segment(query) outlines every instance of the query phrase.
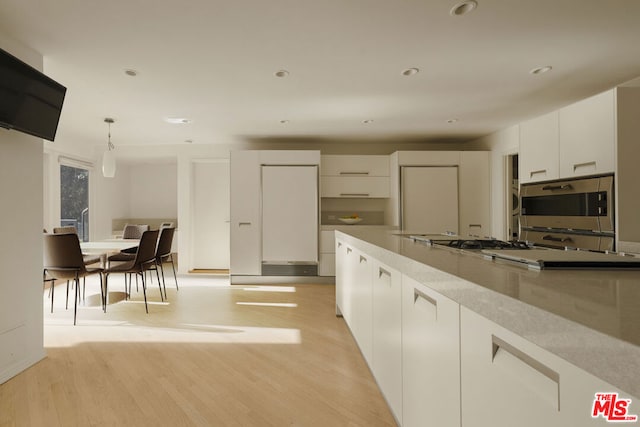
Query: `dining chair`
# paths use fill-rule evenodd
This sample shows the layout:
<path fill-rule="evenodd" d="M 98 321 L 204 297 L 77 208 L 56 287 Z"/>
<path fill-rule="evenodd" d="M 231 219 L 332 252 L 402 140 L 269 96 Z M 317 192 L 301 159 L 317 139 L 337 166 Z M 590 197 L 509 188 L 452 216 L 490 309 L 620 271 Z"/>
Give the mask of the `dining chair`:
<path fill-rule="evenodd" d="M 156 270 L 160 269 L 164 291 L 164 298 L 167 299 L 165 279 L 163 267 L 163 263 L 171 262 L 172 267 L 177 290 L 179 290 L 177 280 L 174 263 L 171 251 L 175 228 L 171 227 L 164 227 L 166 228 L 161 228 L 155 255 L 155 266 L 151 268 Z"/>
<path fill-rule="evenodd" d="M 68 304 L 69 282 L 72 279 L 75 283 L 74 314 L 74 325 L 76 325 L 77 313 L 77 307 L 80 296 L 79 279 L 92 274 L 99 274 L 104 270 L 100 267 L 87 267 L 84 261 L 78 236 L 74 233 L 68 233 L 64 234 L 50 234 L 44 235 L 44 266 L 43 279 L 49 276 L 49 278 L 67 280 L 67 302 Z M 100 275 L 100 287 L 103 306 L 103 311 L 107 308 L 105 306 L 104 289 L 101 273 Z M 53 286 L 52 288 L 52 311 L 53 309 Z"/>
<path fill-rule="evenodd" d="M 62 226 L 60 227 L 53 227 L 53 234 L 74 234 L 79 235 L 75 226 Z M 83 254 L 83 258 L 85 265 L 90 265 L 99 263 L 103 263 L 100 255 L 90 254 Z M 83 277 L 83 301 L 86 293 L 86 283 Z M 67 281 L 67 286 L 69 285 L 69 281 Z"/>
<path fill-rule="evenodd" d="M 139 242 L 138 249 L 133 260 L 125 262 L 119 263 L 113 266 L 109 265 L 104 271 L 105 297 L 105 311 L 106 309 L 106 297 L 108 294 L 108 281 L 109 275 L 116 273 L 123 273 L 125 280 L 125 294 L 128 296 L 131 290 L 131 274 L 136 274 L 136 278 L 140 275 L 142 283 L 145 305 L 145 310 L 148 314 L 148 306 L 146 292 L 146 282 L 144 273 L 148 270 L 152 269 L 155 264 L 155 253 L 156 243 L 159 232 L 158 230 L 149 230 L 143 232 Z M 161 298 L 164 301 L 159 277 L 156 271 Z M 129 285 L 127 289 L 127 277 L 129 274 Z"/>
<path fill-rule="evenodd" d="M 138 225 L 134 224 L 126 224 L 123 230 L 123 234 L 122 239 L 140 239 L 143 233 L 149 230 L 149 225 L 145 224 Z"/>

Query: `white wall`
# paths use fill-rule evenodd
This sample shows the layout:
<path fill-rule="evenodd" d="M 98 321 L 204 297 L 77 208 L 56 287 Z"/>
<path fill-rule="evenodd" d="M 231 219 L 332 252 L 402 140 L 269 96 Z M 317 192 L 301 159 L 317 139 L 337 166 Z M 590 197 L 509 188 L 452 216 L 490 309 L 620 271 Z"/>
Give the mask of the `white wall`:
<path fill-rule="evenodd" d="M 492 221 L 491 226 L 493 237 L 503 240 L 509 240 L 507 229 L 507 221 L 511 217 L 506 215 L 508 209 L 506 196 L 508 187 L 506 164 L 506 157 L 511 154 L 516 154 L 519 150 L 519 126 L 517 125 L 499 131 L 471 142 L 467 145 L 467 149 L 484 150 L 491 151 L 491 217 Z"/>
<path fill-rule="evenodd" d="M 177 164 L 163 162 L 155 164 L 135 164 L 128 166 L 129 172 L 129 216 L 135 218 L 177 218 Z"/>
<path fill-rule="evenodd" d="M 43 358 L 45 354 L 43 346 L 42 270 L 43 250 L 42 228 L 43 186 L 43 167 L 42 140 L 19 132 L 0 129 L 0 198 L 2 205 L 0 212 L 0 267 L 0 360 L 0 384 Z M 0 35 L 0 47 L 38 69 L 42 70 L 42 57 L 27 47 Z"/>

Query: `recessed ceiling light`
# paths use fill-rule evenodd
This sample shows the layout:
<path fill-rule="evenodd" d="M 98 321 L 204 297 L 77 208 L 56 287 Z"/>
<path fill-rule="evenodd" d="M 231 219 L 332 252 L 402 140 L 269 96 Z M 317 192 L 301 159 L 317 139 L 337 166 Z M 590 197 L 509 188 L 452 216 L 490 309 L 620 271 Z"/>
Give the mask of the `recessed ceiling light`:
<path fill-rule="evenodd" d="M 281 70 L 277 71 L 273 74 L 277 77 L 281 77 L 279 78 L 287 77 L 289 74 L 290 73 L 286 70 Z"/>
<path fill-rule="evenodd" d="M 192 119 L 184 118 L 176 118 L 168 117 L 164 119 L 165 121 L 166 122 L 172 124 L 188 124 L 193 122 L 193 120 Z"/>
<path fill-rule="evenodd" d="M 464 15 L 476 9 L 478 5 L 476 1 L 470 0 L 471 1 L 466 1 L 456 4 L 450 11 L 450 15 L 455 16 L 459 16 Z"/>
<path fill-rule="evenodd" d="M 193 144 L 193 140 L 191 139 L 187 139 L 183 142 L 191 144 L 192 142 Z"/>
<path fill-rule="evenodd" d="M 447 123 L 452 124 L 457 122 L 459 120 L 456 118 L 452 118 L 454 119 L 449 119 L 448 118 Z"/>
<path fill-rule="evenodd" d="M 402 75 L 407 76 L 411 76 L 417 74 L 420 70 L 417 68 L 407 68 L 409 69 L 405 69 L 402 73 Z"/>
<path fill-rule="evenodd" d="M 363 120 L 362 123 L 367 124 L 373 123 L 374 120 L 372 119 L 365 119 L 367 120 Z"/>
<path fill-rule="evenodd" d="M 531 70 L 530 69 L 530 74 L 535 74 L 533 75 L 542 74 L 552 70 L 552 66 L 544 66 L 542 67 L 535 68 Z"/>
<path fill-rule="evenodd" d="M 124 73 L 129 76 L 134 77 L 138 75 L 138 72 L 136 70 L 132 69 L 126 69 L 125 68 Z"/>
<path fill-rule="evenodd" d="M 280 120 L 279 123 L 284 124 L 290 123 L 289 122 L 289 120 Z"/>

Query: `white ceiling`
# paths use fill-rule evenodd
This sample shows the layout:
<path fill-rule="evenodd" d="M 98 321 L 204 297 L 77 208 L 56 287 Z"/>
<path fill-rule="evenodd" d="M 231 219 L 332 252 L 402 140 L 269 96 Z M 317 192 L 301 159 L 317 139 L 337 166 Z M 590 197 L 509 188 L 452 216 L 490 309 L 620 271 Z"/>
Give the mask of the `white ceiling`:
<path fill-rule="evenodd" d="M 108 1 L 54 0 L 0 0 L 0 31 L 44 54 L 45 73 L 69 88 L 57 137 L 89 144 L 104 144 L 107 130 L 104 117 L 113 117 L 112 138 L 116 145 L 183 144 L 187 138 L 197 143 L 226 143 L 243 139 L 284 138 L 433 141 L 475 138 L 512 125 L 640 76 L 640 0 L 478 0 L 478 9 L 462 17 L 448 14 L 457 0 L 227 0 L 112 0 Z M 167 117 L 186 117 L 194 120 L 191 124 L 171 125 L 162 121 Z M 530 75 L 531 68 L 552 64 L 551 73 Z M 408 67 L 418 67 L 421 72 L 408 78 L 400 74 Z M 273 76 L 281 68 L 291 72 L 285 79 Z M 126 76 L 124 69 L 137 69 L 138 77 Z"/>

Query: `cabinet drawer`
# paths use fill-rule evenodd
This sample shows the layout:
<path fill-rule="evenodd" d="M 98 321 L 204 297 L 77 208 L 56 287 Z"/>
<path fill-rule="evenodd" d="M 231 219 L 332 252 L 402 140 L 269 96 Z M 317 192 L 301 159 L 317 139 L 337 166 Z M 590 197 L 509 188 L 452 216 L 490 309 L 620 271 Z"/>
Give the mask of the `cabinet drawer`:
<path fill-rule="evenodd" d="M 357 177 L 353 176 L 347 177 L 321 176 L 321 197 L 350 198 L 388 198 L 390 194 L 390 184 L 389 177 Z"/>
<path fill-rule="evenodd" d="M 325 155 L 321 157 L 321 163 L 320 174 L 326 176 L 359 176 L 363 177 L 370 176 L 389 176 L 389 157 L 382 155 L 371 155 L 367 156 L 351 155 Z"/>

